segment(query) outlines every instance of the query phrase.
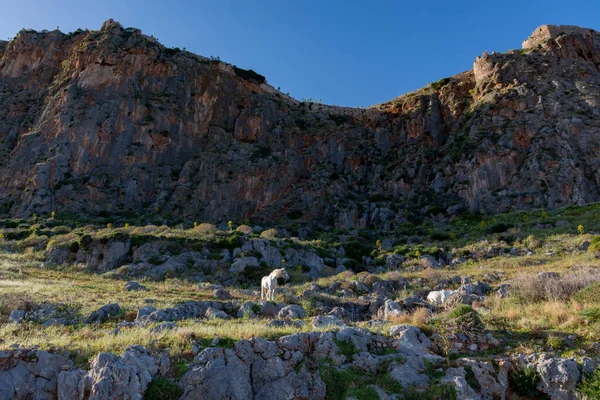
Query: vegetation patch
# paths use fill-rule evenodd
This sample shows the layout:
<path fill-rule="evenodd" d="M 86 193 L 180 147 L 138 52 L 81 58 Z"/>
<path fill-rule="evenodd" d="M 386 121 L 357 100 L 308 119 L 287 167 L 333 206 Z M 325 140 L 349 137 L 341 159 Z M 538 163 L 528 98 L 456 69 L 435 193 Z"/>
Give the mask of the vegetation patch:
<path fill-rule="evenodd" d="M 589 376 L 583 378 L 578 387 L 579 394 L 583 400 L 587 400 L 600 399 L 600 368 L 598 368 Z"/>
<path fill-rule="evenodd" d="M 144 395 L 144 400 L 176 400 L 180 398 L 183 392 L 176 383 L 167 379 L 161 378 L 156 378 L 150 382 Z"/>
<path fill-rule="evenodd" d="M 535 397 L 541 393 L 536 389 L 538 381 L 541 379 L 539 374 L 534 367 L 528 366 L 523 366 L 512 370 L 509 376 L 510 384 L 517 394 L 529 397 Z"/>
<path fill-rule="evenodd" d="M 266 78 L 252 70 L 247 70 L 239 68 L 233 65 L 233 69 L 236 75 L 245 80 L 249 81 L 253 81 L 260 84 L 266 82 Z"/>
<path fill-rule="evenodd" d="M 439 90 L 444 86 L 450 82 L 450 78 L 444 78 L 440 80 L 431 84 L 431 86 L 434 90 L 438 91 Z"/>

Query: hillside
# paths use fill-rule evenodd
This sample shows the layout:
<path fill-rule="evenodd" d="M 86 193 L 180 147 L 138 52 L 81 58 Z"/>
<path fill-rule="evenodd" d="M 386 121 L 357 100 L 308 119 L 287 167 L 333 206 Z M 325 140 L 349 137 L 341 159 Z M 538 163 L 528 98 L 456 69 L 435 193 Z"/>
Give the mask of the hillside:
<path fill-rule="evenodd" d="M 77 31 L 72 33 L 21 31 L 12 42 L 0 42 L 0 205 L 6 216 L 48 215 L 52 212 L 91 215 L 137 215 L 174 220 L 224 222 L 229 220 L 265 222 L 281 220 L 314 221 L 343 228 L 371 226 L 389 231 L 406 221 L 406 210 L 417 215 L 452 215 L 462 210 L 494 212 L 579 205 L 600 200 L 599 150 L 600 140 L 600 34 L 592 30 L 568 26 L 541 26 L 523 44 L 523 49 L 501 54 L 484 54 L 475 60 L 473 70 L 445 79 L 381 105 L 365 109 L 343 108 L 297 101 L 270 87 L 261 75 L 177 49 L 166 48 L 151 37 L 108 20 L 99 31 Z"/>
<path fill-rule="evenodd" d="M 108 20 L 100 31 L 54 32 L 21 31 L 13 41 L 0 43 L 0 399 L 160 400 L 245 399 L 386 400 L 590 400 L 600 398 L 600 178 L 597 158 L 600 150 L 600 33 L 575 26 L 540 26 L 518 51 L 478 56 L 471 70 L 368 109 L 345 108 L 298 101 L 272 88 L 260 74 L 178 49 L 167 49 L 150 36 Z"/>

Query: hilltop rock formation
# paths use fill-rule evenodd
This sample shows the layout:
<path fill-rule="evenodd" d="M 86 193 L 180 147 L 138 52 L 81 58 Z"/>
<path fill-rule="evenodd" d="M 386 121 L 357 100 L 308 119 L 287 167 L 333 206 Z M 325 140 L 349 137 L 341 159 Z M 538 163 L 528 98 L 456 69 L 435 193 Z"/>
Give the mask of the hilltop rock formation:
<path fill-rule="evenodd" d="M 184 51 L 166 48 L 151 37 L 110 20 L 98 31 L 77 31 L 73 33 L 22 31 L 12 42 L 0 42 L 0 213 L 23 216 L 50 212 L 107 213 L 132 212 L 220 222 L 231 219 L 265 221 L 286 217 L 350 227 L 373 225 L 387 230 L 406 220 L 404 208 L 424 214 L 453 213 L 463 210 L 500 212 L 512 209 L 549 208 L 600 201 L 600 34 L 593 30 L 567 26 L 541 26 L 523 44 L 523 50 L 479 56 L 471 70 L 367 110 L 344 108 L 297 101 L 270 87 L 261 75 Z"/>

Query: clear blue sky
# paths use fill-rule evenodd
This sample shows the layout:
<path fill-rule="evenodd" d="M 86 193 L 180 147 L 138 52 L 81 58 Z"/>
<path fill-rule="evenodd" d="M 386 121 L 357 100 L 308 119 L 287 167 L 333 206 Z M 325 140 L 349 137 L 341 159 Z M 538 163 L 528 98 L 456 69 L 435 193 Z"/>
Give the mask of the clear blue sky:
<path fill-rule="evenodd" d="M 0 39 L 12 37 L 22 28 L 72 31 L 78 28 L 98 29 L 104 20 L 112 17 L 127 27 L 136 27 L 156 37 L 166 46 L 183 48 L 205 56 L 218 56 L 223 60 L 265 75 L 269 83 L 299 99 L 305 98 L 322 99 L 325 103 L 352 106 L 366 106 L 385 101 L 440 79 L 471 68 L 473 60 L 484 51 L 505 51 L 517 47 L 540 24 L 573 24 L 600 30 L 600 0 L 565 1 L 561 0 L 479 1 L 465 0 L 396 1 L 258 0 L 198 0 L 194 1 L 124 0 L 83 1 L 67 0 L 39 0 L 17 1 L 0 0 L 2 15 L 0 29 Z"/>

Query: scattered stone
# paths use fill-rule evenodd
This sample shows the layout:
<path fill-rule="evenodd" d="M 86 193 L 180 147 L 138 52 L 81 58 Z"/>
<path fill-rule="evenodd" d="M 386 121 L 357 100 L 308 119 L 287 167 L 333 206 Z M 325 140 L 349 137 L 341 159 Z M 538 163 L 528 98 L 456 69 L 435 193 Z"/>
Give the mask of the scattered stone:
<path fill-rule="evenodd" d="M 291 304 L 293 305 L 288 305 L 284 307 L 279 311 L 278 316 L 279 319 L 301 319 L 306 317 L 306 312 L 302 306 Z"/>
<path fill-rule="evenodd" d="M 330 316 L 324 316 L 320 315 L 313 318 L 311 322 L 312 327 L 316 329 L 323 328 L 340 327 L 344 327 L 347 325 L 342 321 L 334 316 L 328 315 Z"/>
<path fill-rule="evenodd" d="M 205 318 L 210 319 L 228 319 L 232 318 L 225 312 L 220 310 L 218 310 L 212 307 L 209 307 L 205 312 Z"/>
<path fill-rule="evenodd" d="M 236 315 L 238 319 L 239 318 L 255 318 L 256 316 L 254 309 L 259 309 L 261 308 L 255 304 L 257 303 L 251 302 L 244 302 L 240 307 Z"/>
<path fill-rule="evenodd" d="M 397 303 L 391 299 L 387 299 L 382 307 L 378 310 L 377 314 L 379 319 L 388 320 L 393 320 L 398 318 L 405 314 L 405 313 L 401 306 Z"/>
<path fill-rule="evenodd" d="M 285 319 L 284 320 L 278 319 L 274 319 L 269 322 L 268 326 L 278 328 L 290 326 L 299 328 L 305 325 L 304 321 L 298 320 L 300 321 L 293 321 Z"/>
<path fill-rule="evenodd" d="M 555 272 L 539 272 L 536 276 L 537 279 L 544 280 L 559 279 L 561 275 Z"/>
<path fill-rule="evenodd" d="M 165 331 L 175 329 L 177 325 L 173 322 L 163 322 L 149 329 L 150 334 L 151 333 L 161 333 Z"/>
<path fill-rule="evenodd" d="M 244 271 L 249 267 L 258 267 L 259 263 L 256 257 L 241 257 L 234 260 L 230 268 L 230 272 L 233 274 L 238 274 Z"/>
<path fill-rule="evenodd" d="M 89 314 L 85 321 L 86 324 L 97 323 L 102 323 L 106 321 L 111 317 L 118 315 L 121 311 L 120 305 L 116 303 L 112 303 L 103 306 L 97 310 Z"/>
<path fill-rule="evenodd" d="M 23 310 L 14 310 L 10 313 L 9 318 L 9 322 L 15 323 L 19 323 L 23 321 L 25 317 L 25 311 Z"/>
<path fill-rule="evenodd" d="M 224 289 L 218 289 L 213 292 L 213 296 L 214 296 L 220 300 L 222 300 L 224 301 L 233 299 L 233 297 L 230 293 L 230 292 Z"/>
<path fill-rule="evenodd" d="M 146 291 L 147 289 L 146 287 L 137 282 L 132 281 L 128 281 L 127 283 L 126 281 L 125 287 L 126 291 Z"/>

